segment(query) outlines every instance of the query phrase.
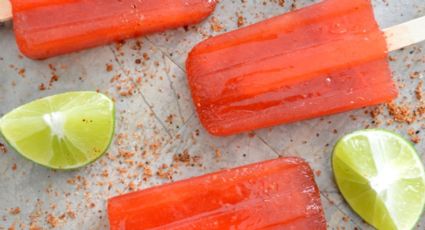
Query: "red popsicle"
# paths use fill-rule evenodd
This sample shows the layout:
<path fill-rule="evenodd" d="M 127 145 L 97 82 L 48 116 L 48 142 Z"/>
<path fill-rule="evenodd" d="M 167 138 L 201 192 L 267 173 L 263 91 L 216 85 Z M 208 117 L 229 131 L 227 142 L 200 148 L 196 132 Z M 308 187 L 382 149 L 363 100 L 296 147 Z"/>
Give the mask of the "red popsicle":
<path fill-rule="evenodd" d="M 216 0 L 11 0 L 13 11 L 13 19 L 16 38 L 19 48 L 26 56 L 37 59 L 45 58 L 105 44 L 115 41 L 168 29 L 196 23 L 208 16 L 215 9 Z"/>
<path fill-rule="evenodd" d="M 280 229 L 315 230 L 326 229 L 326 223 L 321 204 L 319 191 L 315 183 L 312 171 L 306 162 L 298 158 L 282 158 L 274 160 L 223 171 L 149 189 L 113 198 L 108 201 L 108 213 L 111 230 L 157 229 L 178 230 L 176 229 L 189 230 L 260 229 Z"/>
<path fill-rule="evenodd" d="M 387 61 L 387 44 L 383 33 L 379 28 L 375 20 L 372 7 L 369 0 L 326 0 L 318 4 L 264 21 L 260 23 L 209 39 L 196 46 L 191 52 L 187 61 L 187 72 L 194 102 L 201 121 L 209 132 L 216 135 L 227 135 L 350 110 L 389 101 L 396 97 L 397 91 L 391 78 L 391 74 Z"/>

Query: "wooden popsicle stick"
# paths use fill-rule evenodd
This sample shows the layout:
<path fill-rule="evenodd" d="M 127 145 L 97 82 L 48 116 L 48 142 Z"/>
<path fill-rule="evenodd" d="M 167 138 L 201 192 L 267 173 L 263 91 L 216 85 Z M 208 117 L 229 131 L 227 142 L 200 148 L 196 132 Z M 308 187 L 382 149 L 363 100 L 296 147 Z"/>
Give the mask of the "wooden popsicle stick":
<path fill-rule="evenodd" d="M 386 37 L 389 52 L 390 51 L 394 51 L 405 47 L 411 45 L 421 42 L 425 40 L 425 16 L 419 18 L 397 25 L 383 30 Z"/>
<path fill-rule="evenodd" d="M 0 0 L 0 22 L 3 22 L 8 21 L 12 19 L 12 11 L 11 4 L 9 0 Z"/>

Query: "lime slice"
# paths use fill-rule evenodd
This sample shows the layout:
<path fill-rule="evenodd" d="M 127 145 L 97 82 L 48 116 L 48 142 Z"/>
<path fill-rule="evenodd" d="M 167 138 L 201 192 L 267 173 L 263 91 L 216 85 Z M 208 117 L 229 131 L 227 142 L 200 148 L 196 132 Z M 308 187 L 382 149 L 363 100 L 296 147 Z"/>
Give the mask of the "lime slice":
<path fill-rule="evenodd" d="M 7 142 L 18 152 L 25 157 L 34 162 L 49 168 L 58 169 L 73 169 L 81 167 L 92 162 L 101 156 L 107 149 L 111 141 L 114 129 L 114 103 L 106 96 L 96 92 L 69 92 L 37 100 L 17 108 L 0 119 L 0 130 Z"/>
<path fill-rule="evenodd" d="M 342 194 L 353 210 L 361 216 L 364 220 L 378 229 L 386 230 L 399 229 L 405 230 L 413 228 L 421 215 L 425 204 L 425 178 L 424 167 L 413 146 L 407 141 L 398 135 L 384 130 L 364 130 L 352 133 L 342 138 L 335 147 L 332 159 L 334 173 L 337 184 Z"/>

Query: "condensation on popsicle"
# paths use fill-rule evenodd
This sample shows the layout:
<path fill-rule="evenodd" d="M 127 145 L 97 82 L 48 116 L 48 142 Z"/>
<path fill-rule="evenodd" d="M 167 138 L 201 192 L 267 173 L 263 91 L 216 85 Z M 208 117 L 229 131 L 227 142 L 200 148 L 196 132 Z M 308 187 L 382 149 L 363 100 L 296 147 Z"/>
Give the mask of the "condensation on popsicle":
<path fill-rule="evenodd" d="M 13 11 L 13 20 L 16 39 L 21 52 L 27 56 L 36 59 L 41 59 L 67 53 L 145 34 L 196 23 L 208 16 L 215 9 L 216 0 L 96 0 L 11 0 Z"/>
<path fill-rule="evenodd" d="M 321 204 L 319 191 L 315 183 L 312 171 L 306 162 L 298 158 L 282 158 L 274 160 L 223 171 L 129 194 L 113 198 L 108 201 L 108 213 L 111 230 L 155 229 L 210 230 L 233 229 L 293 229 L 302 230 L 313 229 L 317 230 L 326 229 L 326 222 Z"/>
<path fill-rule="evenodd" d="M 341 112 L 389 101 L 396 97 L 397 90 L 391 78 L 391 74 L 387 61 L 387 47 L 385 39 L 374 18 L 372 6 L 369 0 L 327 0 L 318 4 L 293 12 L 276 17 L 248 27 L 206 40 L 195 47 L 191 52 L 187 61 L 187 72 L 194 102 L 202 123 L 210 133 L 217 135 L 227 135 Z"/>

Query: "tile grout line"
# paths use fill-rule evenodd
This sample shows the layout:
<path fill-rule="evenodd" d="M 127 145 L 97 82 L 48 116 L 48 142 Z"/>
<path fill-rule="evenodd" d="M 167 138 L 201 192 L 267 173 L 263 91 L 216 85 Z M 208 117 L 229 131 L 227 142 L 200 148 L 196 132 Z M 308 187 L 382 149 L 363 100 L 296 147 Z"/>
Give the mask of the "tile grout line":
<path fill-rule="evenodd" d="M 174 140 L 172 137 L 171 133 L 169 131 L 165 126 L 165 125 L 155 113 L 152 109 L 149 103 L 140 90 L 139 87 L 137 89 L 140 93 L 144 102 L 154 114 L 156 116 L 155 117 L 161 125 L 165 129 L 167 133 L 170 137 L 170 140 L 167 141 L 162 149 L 166 148 L 166 146 L 171 145 Z M 194 119 L 196 113 L 194 110 L 190 115 L 186 121 L 183 121 L 183 124 L 179 130 L 175 133 L 176 135 L 181 134 L 187 129 L 187 127 L 188 123 Z M 113 47 L 110 47 L 111 51 L 116 59 L 115 61 L 116 61 L 119 66 L 121 70 L 125 75 L 125 73 L 124 69 L 123 69 L 121 64 L 119 63 L 115 53 L 112 48 Z M 169 59 L 168 57 L 165 58 Z M 176 63 L 172 62 L 173 63 L 175 64 Z M 179 69 L 181 68 L 179 67 L 178 67 Z"/>
<path fill-rule="evenodd" d="M 159 117 L 152 108 L 152 107 L 149 103 L 141 90 L 139 85 L 134 81 L 134 79 L 127 75 L 118 58 L 115 52 L 111 46 L 109 46 L 109 48 L 112 53 L 114 57 L 115 62 L 117 63 L 120 68 L 121 72 L 133 82 L 137 87 L 137 89 L 141 96 L 143 101 L 148 107 L 149 109 L 153 114 L 155 118 L 160 124 L 166 132 L 169 137 L 172 138 L 171 132 L 170 131 Z"/>
<path fill-rule="evenodd" d="M 276 149 L 275 149 L 267 142 L 261 137 L 257 135 L 255 136 L 264 144 L 269 148 L 271 149 L 273 153 L 274 153 L 279 157 L 281 156 Z"/>
<path fill-rule="evenodd" d="M 144 39 L 160 51 L 163 55 L 163 57 L 167 59 L 171 62 L 185 74 L 186 77 L 187 75 L 186 69 L 175 62 L 168 54 L 168 53 L 158 46 L 146 36 L 145 35 Z M 183 126 L 187 126 L 186 125 L 192 118 L 196 112 L 192 112 L 192 113 L 189 117 L 185 122 L 183 120 Z M 174 92 L 176 96 L 176 101 L 177 99 L 177 93 L 171 81 L 169 79 L 170 83 L 170 86 Z M 177 102 L 178 108 L 182 118 L 183 118 L 182 112 L 181 111 L 181 107 L 178 101 Z M 167 78 L 169 77 L 168 75 Z"/>
<path fill-rule="evenodd" d="M 182 123 L 184 124 L 185 123 L 183 115 L 181 108 L 181 106 L 178 99 L 178 95 L 173 83 L 173 82 L 170 78 L 169 74 L 167 74 L 167 78 L 169 83 L 169 85 L 171 89 L 174 94 L 176 103 L 178 108 L 178 112 Z M 162 53 L 162 57 L 168 59 L 165 55 L 165 54 Z M 176 65 L 173 61 L 172 63 Z"/>
<path fill-rule="evenodd" d="M 169 56 L 167 52 L 166 52 L 158 46 L 147 37 L 143 37 L 156 48 L 168 59 L 173 63 L 182 71 L 186 74 L 187 74 L 185 68 L 186 67 L 183 67 L 178 64 Z"/>
<path fill-rule="evenodd" d="M 189 117 L 187 121 L 183 124 L 181 128 L 176 134 L 177 135 L 181 135 L 185 130 L 186 132 L 187 125 L 195 116 L 194 117 L 195 113 L 194 111 Z M 173 144 L 173 142 L 177 139 L 170 138 L 170 139 L 166 141 L 164 145 L 160 150 L 160 151 L 165 150 L 166 150 L 167 147 Z"/>

